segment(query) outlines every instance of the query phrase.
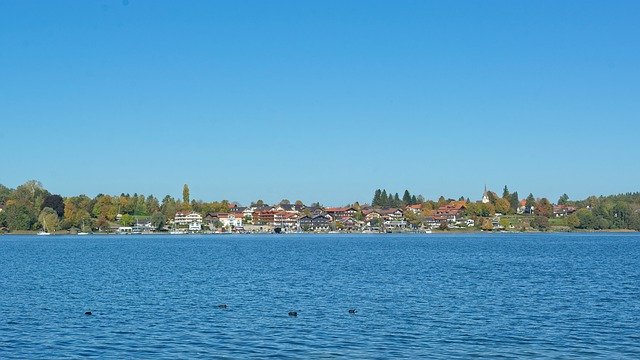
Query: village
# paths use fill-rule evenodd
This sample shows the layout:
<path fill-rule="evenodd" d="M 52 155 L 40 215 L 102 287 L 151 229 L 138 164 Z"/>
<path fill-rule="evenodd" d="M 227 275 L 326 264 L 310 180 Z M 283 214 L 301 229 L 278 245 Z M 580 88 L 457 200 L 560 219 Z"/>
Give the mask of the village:
<path fill-rule="evenodd" d="M 367 204 L 339 207 L 323 207 L 316 204 L 308 206 L 301 203 L 291 204 L 287 202 L 274 205 L 256 204 L 247 207 L 231 204 L 227 212 L 216 212 L 203 214 L 193 211 L 177 211 L 174 217 L 159 231 L 150 220 L 140 219 L 132 226 L 120 226 L 111 230 L 117 233 L 132 234 L 162 232 L 176 235 L 185 234 L 214 233 L 429 233 L 433 231 L 456 230 L 460 231 L 485 230 L 496 231 L 525 230 L 508 221 L 504 221 L 506 214 L 491 213 L 489 217 L 479 218 L 467 211 L 469 204 L 468 200 L 451 200 L 434 209 L 425 209 L 424 204 L 413 204 L 402 207 L 375 207 Z M 553 217 L 564 217 L 576 211 L 576 207 L 564 205 L 553 205 Z M 523 198 L 516 210 L 518 216 L 534 215 L 535 206 L 528 206 Z M 489 194 L 486 190 L 478 204 L 490 204 Z M 116 220 L 120 221 L 118 213 Z"/>

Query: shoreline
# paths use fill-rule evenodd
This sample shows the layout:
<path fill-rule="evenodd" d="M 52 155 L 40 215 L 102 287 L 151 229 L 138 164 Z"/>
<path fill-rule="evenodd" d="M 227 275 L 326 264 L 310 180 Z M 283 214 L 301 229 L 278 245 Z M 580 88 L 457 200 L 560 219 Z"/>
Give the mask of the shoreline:
<path fill-rule="evenodd" d="M 592 230 L 586 229 L 575 229 L 562 231 L 555 230 L 547 231 L 537 231 L 533 230 L 519 231 L 486 231 L 482 230 L 460 231 L 450 230 L 446 231 L 438 230 L 434 230 L 430 233 L 420 232 L 395 232 L 387 233 L 383 232 L 377 233 L 347 232 L 311 232 L 289 233 L 261 232 L 233 233 L 234 232 L 218 233 L 202 233 L 180 234 L 171 234 L 167 232 L 156 232 L 133 234 L 112 233 L 100 232 L 90 233 L 82 236 L 159 236 L 167 236 L 174 237 L 191 236 L 212 235 L 216 236 L 243 235 L 435 235 L 445 235 L 449 234 L 453 235 L 466 234 L 546 234 L 595 233 L 640 233 L 640 231 L 625 229 Z M 21 231 L 17 232 L 10 232 L 0 233 L 0 236 L 38 236 L 38 231 Z M 60 232 L 47 235 L 56 237 L 67 236 L 81 236 L 76 233 L 64 232 Z"/>

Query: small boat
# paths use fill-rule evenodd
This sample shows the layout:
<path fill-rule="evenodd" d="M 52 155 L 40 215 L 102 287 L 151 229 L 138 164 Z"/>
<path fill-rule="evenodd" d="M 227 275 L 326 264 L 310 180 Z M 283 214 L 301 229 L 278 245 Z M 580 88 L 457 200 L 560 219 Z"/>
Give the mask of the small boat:
<path fill-rule="evenodd" d="M 76 235 L 81 236 L 85 236 L 90 234 L 87 232 L 81 231 L 76 233 L 78 234 Z M 81 230 L 84 230 L 84 220 L 82 223 Z"/>
<path fill-rule="evenodd" d="M 46 222 L 43 217 L 43 231 L 37 233 L 38 236 L 46 236 L 51 235 L 46 229 Z"/>

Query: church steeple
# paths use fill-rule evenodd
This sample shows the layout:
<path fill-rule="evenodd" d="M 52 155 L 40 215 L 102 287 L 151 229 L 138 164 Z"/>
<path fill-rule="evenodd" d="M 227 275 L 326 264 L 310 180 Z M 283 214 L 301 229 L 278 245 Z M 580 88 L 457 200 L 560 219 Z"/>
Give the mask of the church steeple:
<path fill-rule="evenodd" d="M 486 184 L 485 183 L 483 195 L 481 200 L 483 204 L 489 203 L 490 201 L 488 195 Z"/>

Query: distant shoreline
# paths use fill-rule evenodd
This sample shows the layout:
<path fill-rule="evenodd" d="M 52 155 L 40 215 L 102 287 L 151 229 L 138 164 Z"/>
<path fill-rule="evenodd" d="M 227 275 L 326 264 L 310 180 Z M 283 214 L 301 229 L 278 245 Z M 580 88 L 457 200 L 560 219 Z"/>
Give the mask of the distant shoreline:
<path fill-rule="evenodd" d="M 482 231 L 478 230 L 452 231 L 433 230 L 431 233 L 417 232 L 370 233 L 354 232 L 338 232 L 334 233 L 324 232 L 281 233 L 269 232 L 237 233 L 209 233 L 177 234 L 171 234 L 167 232 L 159 232 L 136 234 L 127 234 L 98 232 L 89 234 L 83 236 L 112 236 L 116 235 L 121 236 L 159 236 L 163 235 L 173 237 L 208 235 L 221 236 L 236 235 L 402 235 L 431 235 L 435 234 L 439 235 L 456 234 L 480 234 L 485 233 L 492 234 L 556 234 L 579 233 L 640 233 L 639 231 L 627 229 L 613 229 L 601 230 L 579 229 L 573 229 L 566 231 L 533 231 L 529 230 L 523 231 Z M 38 231 L 16 231 L 12 232 L 0 233 L 0 236 L 6 235 L 9 236 L 37 236 Z M 59 232 L 48 235 L 57 237 L 64 236 L 79 236 L 78 234 L 66 232 Z"/>

